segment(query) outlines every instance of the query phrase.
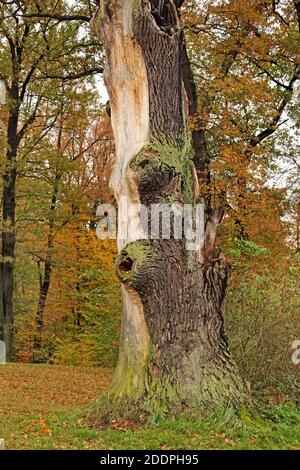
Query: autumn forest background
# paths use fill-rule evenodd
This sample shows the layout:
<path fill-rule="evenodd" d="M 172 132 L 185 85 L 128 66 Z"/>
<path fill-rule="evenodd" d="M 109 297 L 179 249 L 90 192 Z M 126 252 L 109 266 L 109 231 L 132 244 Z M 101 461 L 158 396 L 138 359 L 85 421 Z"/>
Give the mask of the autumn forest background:
<path fill-rule="evenodd" d="M 121 321 L 120 287 L 113 272 L 117 250 L 115 240 L 100 241 L 96 234 L 98 204 L 114 202 L 109 186 L 109 177 L 114 161 L 114 146 L 109 109 L 102 81 L 104 58 L 102 45 L 88 24 L 98 2 L 51 0 L 46 4 L 38 0 L 0 1 L 0 62 L 1 100 L 0 109 L 1 235 L 2 239 L 1 274 L 6 264 L 13 266 L 11 306 L 14 326 L 14 335 L 11 356 L 11 362 L 112 369 L 116 365 Z M 191 133 L 196 132 L 205 146 L 209 170 L 201 189 L 215 208 L 221 199 L 227 211 L 218 234 L 218 245 L 230 263 L 231 273 L 224 314 L 231 349 L 243 377 L 256 397 L 266 403 L 276 405 L 287 402 L 300 406 L 300 369 L 292 361 L 292 342 L 300 338 L 300 154 L 299 139 L 300 117 L 299 107 L 300 51 L 299 47 L 300 2 L 290 0 L 211 0 L 207 2 L 192 0 L 186 2 L 181 20 L 186 36 L 187 48 L 198 94 L 197 108 L 190 111 L 188 122 Z M 9 230 L 14 248 L 8 258 L 2 241 Z"/>

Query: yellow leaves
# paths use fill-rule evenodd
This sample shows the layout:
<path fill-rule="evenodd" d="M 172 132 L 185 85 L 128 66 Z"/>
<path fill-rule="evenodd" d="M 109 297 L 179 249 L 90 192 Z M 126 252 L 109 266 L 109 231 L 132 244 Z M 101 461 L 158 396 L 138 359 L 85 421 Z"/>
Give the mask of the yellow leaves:
<path fill-rule="evenodd" d="M 223 132 L 224 137 L 244 138 L 251 139 L 261 127 L 265 127 L 269 125 L 281 99 L 282 91 L 276 82 L 287 83 L 287 75 L 292 75 L 297 58 L 292 46 L 297 29 L 293 30 L 290 23 L 292 12 L 285 6 L 281 6 L 282 20 L 273 8 L 272 1 L 251 0 L 246 2 L 232 0 L 228 2 L 206 2 L 199 7 L 195 2 L 184 18 L 196 34 L 188 35 L 192 61 L 199 85 L 199 109 L 210 116 L 201 116 L 200 120 L 206 122 L 209 130 L 213 130 L 221 140 Z M 197 123 L 193 119 L 192 127 L 197 129 Z M 299 38 L 298 40 L 298 60 L 299 62 Z"/>
<path fill-rule="evenodd" d="M 45 419 L 41 416 L 36 420 L 32 420 L 32 424 L 38 429 L 34 432 L 34 434 L 39 435 L 40 433 L 45 434 L 49 436 L 51 436 L 53 432 L 47 425 Z"/>
<path fill-rule="evenodd" d="M 210 166 L 211 169 L 216 175 L 220 173 L 223 177 L 225 172 L 236 178 L 243 177 L 247 180 L 249 178 L 248 165 L 247 150 L 247 146 L 242 142 L 238 142 L 231 145 L 220 147 L 220 154 L 219 158 L 213 161 Z"/>

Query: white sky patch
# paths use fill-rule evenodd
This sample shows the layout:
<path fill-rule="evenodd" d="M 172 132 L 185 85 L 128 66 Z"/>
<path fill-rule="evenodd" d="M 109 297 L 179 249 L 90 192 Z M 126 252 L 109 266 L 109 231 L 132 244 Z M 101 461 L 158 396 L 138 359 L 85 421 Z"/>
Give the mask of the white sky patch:
<path fill-rule="evenodd" d="M 104 84 L 103 78 L 99 73 L 95 78 L 97 89 L 99 93 L 101 103 L 106 104 L 109 99 L 108 93 L 106 88 Z"/>
<path fill-rule="evenodd" d="M 102 75 L 98 74 L 95 77 L 96 86 L 98 91 L 101 103 L 106 104 L 109 99 L 109 98 L 106 87 L 105 87 Z M 71 7 L 76 5 L 76 0 L 66 0 L 69 6 L 71 6 Z M 86 33 L 86 31 L 84 27 L 83 26 L 80 30 L 82 37 L 84 37 Z"/>

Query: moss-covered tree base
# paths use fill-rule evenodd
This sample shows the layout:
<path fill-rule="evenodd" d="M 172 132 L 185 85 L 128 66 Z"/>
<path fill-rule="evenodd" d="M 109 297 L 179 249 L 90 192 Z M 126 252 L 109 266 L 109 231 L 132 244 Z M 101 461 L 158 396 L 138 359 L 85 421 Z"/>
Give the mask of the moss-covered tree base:
<path fill-rule="evenodd" d="M 135 423 L 146 424 L 163 419 L 173 419 L 183 416 L 191 420 L 198 420 L 210 414 L 223 416 L 227 412 L 238 421 L 245 409 L 252 409 L 251 395 L 239 377 L 235 364 L 228 357 L 226 363 L 206 367 L 195 371 L 191 365 L 191 375 L 184 380 L 172 373 L 167 377 L 149 377 L 149 371 L 145 372 L 144 381 L 145 387 L 143 393 L 137 394 L 132 388 L 132 396 L 124 393 L 127 377 L 124 371 L 123 380 L 119 383 L 113 382 L 110 388 L 106 391 L 97 404 L 96 410 L 91 415 L 91 424 L 98 426 L 119 422 L 126 420 Z"/>
<path fill-rule="evenodd" d="M 138 425 L 145 425 L 158 422 L 161 420 L 178 419 L 183 418 L 192 421 L 197 421 L 206 418 L 211 415 L 218 416 L 230 415 L 236 425 L 245 412 L 245 410 L 252 411 L 252 405 L 249 397 L 243 396 L 236 397 L 236 404 L 229 401 L 226 406 L 224 402 L 213 404 L 210 400 L 209 405 L 205 405 L 205 397 L 201 398 L 191 406 L 187 407 L 185 403 L 180 401 L 180 393 L 173 389 L 167 393 L 164 387 L 156 387 L 152 394 L 143 396 L 136 400 L 125 398 L 112 400 L 110 395 L 104 395 L 93 409 L 89 411 L 88 422 L 92 427 L 109 426 L 126 421 Z M 158 400 L 156 394 L 160 391 L 163 393 Z M 164 398 L 168 395 L 168 401 Z"/>

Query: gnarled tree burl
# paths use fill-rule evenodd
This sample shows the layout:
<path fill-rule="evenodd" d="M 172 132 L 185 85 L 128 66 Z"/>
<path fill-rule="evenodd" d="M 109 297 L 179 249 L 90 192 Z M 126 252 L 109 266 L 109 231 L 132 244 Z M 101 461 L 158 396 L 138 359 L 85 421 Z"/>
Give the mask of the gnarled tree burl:
<path fill-rule="evenodd" d="M 143 240 L 143 230 L 135 213 L 124 206 L 125 195 L 131 206 L 141 203 L 149 207 L 155 203 L 168 203 L 175 200 L 179 204 L 195 202 L 198 197 L 198 185 L 192 162 L 186 159 L 188 140 L 184 127 L 184 100 L 186 95 L 183 84 L 181 62 L 184 38 L 178 24 L 178 9 L 184 1 L 172 0 L 103 0 L 92 24 L 103 41 L 107 56 L 105 82 L 109 92 L 117 157 L 111 180 L 111 184 L 119 205 L 119 254 L 116 270 L 122 285 L 123 307 L 123 319 L 119 361 L 109 392 L 107 417 L 129 416 L 140 419 L 154 413 L 174 415 L 183 411 L 195 413 L 207 408 L 233 406 L 237 409 L 248 401 L 248 394 L 228 351 L 222 314 L 227 278 L 227 267 L 225 261 L 214 253 L 215 233 L 221 215 L 217 211 L 205 217 L 205 235 L 197 251 L 187 251 L 185 240 Z"/>

